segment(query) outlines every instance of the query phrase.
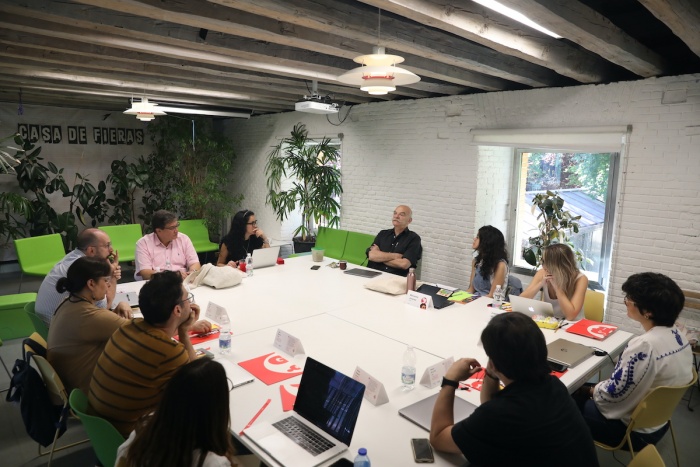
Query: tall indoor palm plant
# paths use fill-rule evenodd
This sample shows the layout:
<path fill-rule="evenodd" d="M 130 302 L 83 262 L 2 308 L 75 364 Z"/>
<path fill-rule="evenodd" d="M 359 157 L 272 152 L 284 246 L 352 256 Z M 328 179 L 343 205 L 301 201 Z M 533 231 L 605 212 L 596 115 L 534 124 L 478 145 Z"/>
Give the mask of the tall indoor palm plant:
<path fill-rule="evenodd" d="M 314 223 L 336 228 L 339 224 L 340 205 L 337 199 L 342 192 L 341 173 L 337 166 L 340 160 L 340 153 L 337 147 L 331 143 L 331 139 L 325 137 L 318 141 L 311 139 L 304 124 L 298 123 L 294 127 L 290 135 L 282 140 L 270 153 L 265 168 L 268 192 L 266 203 L 271 205 L 280 221 L 284 220 L 290 213 L 298 208 L 302 215 L 301 223 L 294 232 L 295 236 L 299 234 L 304 242 L 313 234 Z M 291 188 L 282 191 L 282 180 L 288 177 L 292 182 Z"/>

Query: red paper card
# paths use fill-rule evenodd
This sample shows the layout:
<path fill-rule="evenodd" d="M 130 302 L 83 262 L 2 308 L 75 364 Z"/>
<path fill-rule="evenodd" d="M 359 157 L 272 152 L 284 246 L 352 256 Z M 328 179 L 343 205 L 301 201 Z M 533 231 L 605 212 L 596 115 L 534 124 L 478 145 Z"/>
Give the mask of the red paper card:
<path fill-rule="evenodd" d="M 196 345 L 200 343 L 215 339 L 218 339 L 220 332 L 220 325 L 213 324 L 210 332 L 201 334 L 191 331 L 189 332 L 190 338 L 192 345 Z M 179 336 L 174 336 L 175 340 L 179 340 Z"/>
<path fill-rule="evenodd" d="M 576 334 L 599 340 L 603 340 L 618 329 L 618 327 L 614 325 L 601 323 L 596 321 L 586 319 L 582 319 L 566 329 L 567 332 Z"/>
<path fill-rule="evenodd" d="M 299 384 L 291 384 L 287 385 L 279 385 L 282 407 L 284 412 L 293 410 L 293 408 L 296 398 Z"/>
<path fill-rule="evenodd" d="M 268 385 L 274 384 L 279 382 L 302 374 L 302 369 L 285 357 L 273 352 L 250 360 L 238 363 L 250 373 L 263 382 Z"/>

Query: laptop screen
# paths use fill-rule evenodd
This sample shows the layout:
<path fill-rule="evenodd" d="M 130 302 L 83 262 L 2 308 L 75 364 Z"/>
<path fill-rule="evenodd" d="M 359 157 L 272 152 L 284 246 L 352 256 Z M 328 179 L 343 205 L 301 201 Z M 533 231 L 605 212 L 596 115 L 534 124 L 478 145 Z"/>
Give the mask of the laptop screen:
<path fill-rule="evenodd" d="M 365 388 L 363 384 L 308 357 L 304 369 L 298 390 L 294 408 L 297 413 L 308 421 L 346 445 L 350 444 L 362 401 Z"/>

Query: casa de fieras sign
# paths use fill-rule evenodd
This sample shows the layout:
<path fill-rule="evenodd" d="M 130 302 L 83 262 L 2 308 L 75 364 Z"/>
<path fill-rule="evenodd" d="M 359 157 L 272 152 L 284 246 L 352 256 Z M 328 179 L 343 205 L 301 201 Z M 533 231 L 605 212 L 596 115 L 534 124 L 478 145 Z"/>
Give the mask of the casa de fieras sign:
<path fill-rule="evenodd" d="M 58 144 L 64 142 L 64 136 L 69 144 L 75 144 L 84 145 L 88 144 L 109 145 L 144 145 L 144 129 L 115 128 L 105 127 L 93 127 L 91 132 L 88 132 L 88 127 L 82 126 L 67 126 L 65 133 L 60 125 L 22 124 L 18 124 L 18 132 L 24 140 L 28 140 L 33 143 L 40 142 L 47 144 Z"/>

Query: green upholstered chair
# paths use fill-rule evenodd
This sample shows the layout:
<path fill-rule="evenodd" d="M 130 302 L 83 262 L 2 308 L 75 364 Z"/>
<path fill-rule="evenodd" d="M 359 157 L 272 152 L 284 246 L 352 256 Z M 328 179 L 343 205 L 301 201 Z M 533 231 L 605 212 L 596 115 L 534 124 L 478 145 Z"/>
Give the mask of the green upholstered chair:
<path fill-rule="evenodd" d="M 65 251 L 61 235 L 58 234 L 47 235 L 14 240 L 18 258 L 22 273 L 18 292 L 21 292 L 22 281 L 24 274 L 36 276 L 45 276 L 50 272 L 54 265 L 64 258 Z"/>
<path fill-rule="evenodd" d="M 0 296 L 0 339 L 7 340 L 29 337 L 33 332 L 37 331 L 31 319 L 25 311 L 25 306 L 30 303 L 34 303 L 37 297 L 37 293 L 24 293 Z"/>
<path fill-rule="evenodd" d="M 346 242 L 349 232 L 345 230 L 328 228 L 324 227 L 319 227 L 315 247 L 318 248 L 325 248 L 324 256 L 336 259 L 341 259 L 345 249 Z"/>
<path fill-rule="evenodd" d="M 120 262 L 127 262 L 134 261 L 135 257 L 136 243 L 143 235 L 141 225 L 139 224 L 124 224 L 126 225 L 105 226 L 98 228 L 108 234 L 114 250 L 118 251 Z"/>
<path fill-rule="evenodd" d="M 98 459 L 103 466 L 114 466 L 116 462 L 118 447 L 126 440 L 109 421 L 97 416 L 87 414 L 88 406 L 87 396 L 79 389 L 72 389 L 69 399 L 71 408 L 81 421 L 85 429 L 92 444 Z"/>
<path fill-rule="evenodd" d="M 178 231 L 186 235 L 190 238 L 197 253 L 203 253 L 216 251 L 219 249 L 219 245 L 210 241 L 208 230 L 204 223 L 203 219 L 195 219 L 193 220 L 179 220 L 180 224 Z"/>
<path fill-rule="evenodd" d="M 35 300 L 26 304 L 24 308 L 26 314 L 32 323 L 34 327 L 35 332 L 37 332 L 44 340 L 48 340 L 48 328 L 42 319 L 35 312 Z"/>
<path fill-rule="evenodd" d="M 355 232 L 350 231 L 348 235 L 344 253 L 342 259 L 350 263 L 360 265 L 364 264 L 367 260 L 366 251 L 372 244 L 375 238 L 373 235 Z"/>

